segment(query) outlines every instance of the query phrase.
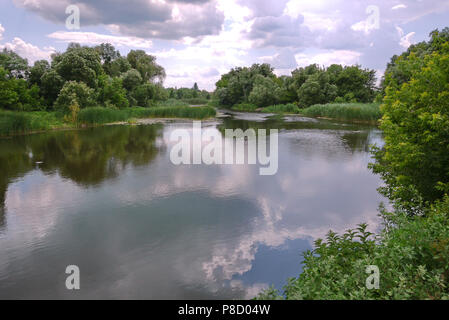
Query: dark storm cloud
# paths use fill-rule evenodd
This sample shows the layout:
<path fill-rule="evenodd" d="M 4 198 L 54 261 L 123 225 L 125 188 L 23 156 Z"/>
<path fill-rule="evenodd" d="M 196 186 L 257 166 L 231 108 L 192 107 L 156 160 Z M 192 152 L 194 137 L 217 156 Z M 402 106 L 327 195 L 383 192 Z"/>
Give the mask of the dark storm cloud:
<path fill-rule="evenodd" d="M 81 27 L 92 25 L 115 25 L 122 34 L 135 36 L 156 38 L 175 39 L 185 36 L 195 37 L 218 33 L 224 21 L 224 15 L 217 9 L 215 0 L 169 0 L 165 2 L 142 0 L 58 0 L 51 1 L 37 0 L 32 2 L 24 0 L 13 0 L 16 4 L 34 12 L 55 23 L 65 23 L 68 16 L 66 12 L 67 6 L 74 4 L 80 8 L 81 18 Z M 172 17 L 175 4 L 178 8 L 177 18 Z"/>

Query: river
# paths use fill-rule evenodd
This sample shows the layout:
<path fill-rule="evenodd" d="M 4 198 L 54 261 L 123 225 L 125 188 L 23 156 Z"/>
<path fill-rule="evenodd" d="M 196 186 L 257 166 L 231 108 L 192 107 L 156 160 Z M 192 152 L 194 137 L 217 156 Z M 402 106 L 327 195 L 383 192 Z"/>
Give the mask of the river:
<path fill-rule="evenodd" d="M 382 182 L 366 168 L 371 159 L 369 145 L 382 143 L 382 134 L 376 127 L 297 117 L 271 117 L 254 114 L 232 113 L 227 118 L 202 124 L 222 132 L 226 129 L 269 128 L 279 129 L 279 170 L 274 176 L 259 176 L 259 167 L 252 165 L 173 165 L 170 160 L 170 132 L 180 128 L 192 129 L 192 123 L 180 121 L 148 125 L 121 125 L 70 131 L 59 131 L 0 139 L 0 298 L 117 299 L 237 299 L 254 297 L 261 289 L 271 285 L 281 289 L 289 277 L 299 276 L 301 269 L 302 253 L 312 248 L 314 239 L 325 236 L 329 230 L 342 231 L 367 221 L 374 231 L 379 225 L 377 207 L 383 199 L 376 190 Z M 77 265 L 80 271 L 80 290 L 68 291 L 65 285 L 67 265 Z"/>

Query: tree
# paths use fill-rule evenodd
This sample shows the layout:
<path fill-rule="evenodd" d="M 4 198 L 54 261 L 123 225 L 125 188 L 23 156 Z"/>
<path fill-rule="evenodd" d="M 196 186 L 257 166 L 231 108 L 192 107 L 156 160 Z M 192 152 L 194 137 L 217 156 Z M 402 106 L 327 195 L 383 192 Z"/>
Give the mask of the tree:
<path fill-rule="evenodd" d="M 98 102 L 108 107 L 112 106 L 116 108 L 123 109 L 129 107 L 129 103 L 126 97 L 127 93 L 123 86 L 122 79 L 120 78 L 112 78 L 108 76 L 104 75 L 99 78 L 99 84 Z"/>
<path fill-rule="evenodd" d="M 380 189 L 384 195 L 412 214 L 423 214 L 423 205 L 427 202 L 432 203 L 442 198 L 444 194 L 449 192 L 449 133 L 447 129 L 449 125 L 449 42 L 440 45 L 440 49 L 424 56 L 420 56 L 412 52 L 407 56 L 402 56 L 396 60 L 396 67 L 400 70 L 407 70 L 410 76 L 410 80 L 404 83 L 392 73 L 386 73 L 386 94 L 382 108 L 384 116 L 381 121 L 381 128 L 384 132 L 385 138 L 385 146 L 381 149 L 375 149 L 376 163 L 371 165 L 375 173 L 379 173 L 387 185 Z"/>
<path fill-rule="evenodd" d="M 9 78 L 27 78 L 29 68 L 27 59 L 24 59 L 14 52 L 5 48 L 0 53 L 0 66 L 6 71 Z"/>
<path fill-rule="evenodd" d="M 122 75 L 123 82 L 123 86 L 129 91 L 132 91 L 143 82 L 143 80 L 140 73 L 135 69 L 131 69 Z"/>
<path fill-rule="evenodd" d="M 158 82 L 162 82 L 165 78 L 165 69 L 156 63 L 156 57 L 147 54 L 142 50 L 131 50 L 127 57 L 128 61 L 133 69 L 136 69 L 140 74 L 144 82 L 145 81 Z"/>
<path fill-rule="evenodd" d="M 131 69 L 131 66 L 126 57 L 120 57 L 111 62 L 110 66 L 106 68 L 105 69 L 106 74 L 107 74 L 112 77 L 118 77 L 120 76 Z"/>
<path fill-rule="evenodd" d="M 40 60 L 35 62 L 33 67 L 30 70 L 29 75 L 29 79 L 28 79 L 30 84 L 35 84 L 39 86 L 41 86 L 41 79 L 44 74 L 50 70 L 50 65 L 48 61 L 46 60 Z"/>
<path fill-rule="evenodd" d="M 73 48 L 69 48 L 64 54 L 55 57 L 55 65 L 54 67 L 57 73 L 66 81 L 72 81 L 83 82 L 93 89 L 97 86 L 97 77 L 103 73 L 100 56 L 96 50 L 92 48 L 84 47 L 79 48 L 77 47 Z"/>
<path fill-rule="evenodd" d="M 259 107 L 266 107 L 275 104 L 277 100 L 276 94 L 276 90 L 278 89 L 277 85 L 269 78 L 261 75 L 257 75 L 254 82 L 254 86 L 249 96 L 248 101 L 253 104 Z"/>
<path fill-rule="evenodd" d="M 329 76 L 324 72 L 318 72 L 308 77 L 304 84 L 300 88 L 297 94 L 299 103 L 301 107 L 308 107 L 315 104 L 324 104 L 329 102 L 334 101 L 337 96 L 337 86 L 330 84 L 329 80 Z"/>
<path fill-rule="evenodd" d="M 40 79 L 41 83 L 41 94 L 45 99 L 48 106 L 52 106 L 56 100 L 61 90 L 64 85 L 65 81 L 54 69 L 50 69 L 50 70 L 44 73 Z"/>
<path fill-rule="evenodd" d="M 23 79 L 9 78 L 9 73 L 2 67 L 0 67 L 0 108 L 18 111 L 27 111 L 38 110 L 42 108 L 43 102 L 39 95 L 39 89 L 36 85 L 32 85 L 29 89 L 27 82 Z"/>
<path fill-rule="evenodd" d="M 93 89 L 89 88 L 85 83 L 81 82 L 71 81 L 67 81 L 64 85 L 55 103 L 56 108 L 66 113 L 70 112 L 69 107 L 76 102 L 81 109 L 93 106 L 95 105 L 94 93 Z"/>
<path fill-rule="evenodd" d="M 101 62 L 104 70 L 106 74 L 111 75 L 112 71 L 113 62 L 117 60 L 117 59 L 121 57 L 121 55 L 119 51 L 115 49 L 115 47 L 109 43 L 104 43 L 94 48 L 98 53 L 101 59 Z"/>

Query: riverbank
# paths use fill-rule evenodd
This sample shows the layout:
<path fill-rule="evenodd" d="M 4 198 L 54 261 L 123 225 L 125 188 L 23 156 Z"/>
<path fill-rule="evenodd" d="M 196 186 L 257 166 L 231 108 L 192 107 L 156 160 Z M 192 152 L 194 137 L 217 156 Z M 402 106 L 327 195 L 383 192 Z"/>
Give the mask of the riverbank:
<path fill-rule="evenodd" d="M 118 123 L 137 123 L 139 119 L 157 119 L 164 122 L 169 119 L 192 120 L 204 120 L 216 117 L 217 112 L 214 108 L 205 106 L 193 108 L 189 106 L 174 106 L 176 107 L 132 108 L 123 110 L 99 107 L 82 109 L 75 117 L 76 121 L 67 121 L 62 113 L 41 111 L 33 112 L 0 111 L 0 137 L 4 137 L 23 134 L 28 134 L 56 130 L 64 130 Z"/>
<path fill-rule="evenodd" d="M 376 103 L 371 103 L 367 104 L 361 103 L 330 103 L 332 104 L 316 105 L 302 109 L 294 104 L 288 104 L 274 105 L 263 108 L 258 108 L 250 104 L 240 104 L 231 108 L 232 111 L 258 113 L 269 113 L 287 115 L 300 115 L 306 117 L 341 121 L 355 123 L 377 125 L 382 115 L 380 109 L 380 104 Z"/>

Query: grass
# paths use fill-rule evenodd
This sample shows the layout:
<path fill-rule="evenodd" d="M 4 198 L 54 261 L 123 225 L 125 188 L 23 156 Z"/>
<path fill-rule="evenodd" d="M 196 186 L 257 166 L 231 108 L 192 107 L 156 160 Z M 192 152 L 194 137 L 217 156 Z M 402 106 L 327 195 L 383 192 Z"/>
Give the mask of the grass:
<path fill-rule="evenodd" d="M 63 122 L 63 118 L 61 114 L 54 112 L 36 111 L 38 112 L 22 112 L 6 111 L 0 110 L 0 135 L 3 136 L 14 134 L 19 134 L 28 132 L 50 130 L 54 128 L 70 127 L 71 126 Z"/>
<path fill-rule="evenodd" d="M 24 112 L 4 111 L 0 110 L 0 136 L 6 136 L 16 134 L 28 133 L 38 131 L 43 131 L 60 128 L 73 128 L 80 124 L 95 125 L 117 122 L 129 122 L 133 123 L 140 118 L 181 118 L 201 120 L 217 116 L 215 108 L 206 106 L 193 108 L 188 106 L 168 106 L 162 107 L 158 107 L 146 108 L 138 107 L 120 110 L 116 109 L 101 107 L 95 107 L 82 109 L 78 114 L 77 124 L 65 122 L 62 114 L 55 112 L 48 112 L 44 111 L 34 112 Z"/>
<path fill-rule="evenodd" d="M 185 107 L 189 106 L 189 103 L 185 101 L 176 99 L 169 99 L 165 101 L 160 101 L 155 104 L 154 107 Z"/>
<path fill-rule="evenodd" d="M 200 119 L 200 120 L 210 118 L 216 116 L 216 109 L 209 107 L 201 107 L 193 108 L 186 106 L 172 106 L 168 107 L 160 107 L 144 108 L 138 107 L 121 110 L 98 107 L 88 108 L 81 110 L 78 116 L 78 122 L 84 124 L 91 124 L 91 125 L 125 121 L 132 119 L 147 118 L 177 118 Z"/>
<path fill-rule="evenodd" d="M 247 103 L 243 103 L 235 105 L 230 109 L 234 111 L 249 112 L 254 112 L 259 108 L 255 105 Z"/>
<path fill-rule="evenodd" d="M 305 116 L 312 117 L 319 117 L 330 118 L 339 120 L 352 121 L 359 121 L 374 122 L 378 121 L 381 117 L 380 104 L 374 103 L 369 104 L 357 103 L 344 103 L 342 104 L 336 103 L 332 104 L 316 105 L 303 109 L 300 109 L 299 113 Z"/>
<path fill-rule="evenodd" d="M 299 113 L 299 108 L 294 104 L 286 104 L 282 105 L 274 105 L 264 108 L 262 112 L 267 113 L 286 113 L 295 114 Z"/>

